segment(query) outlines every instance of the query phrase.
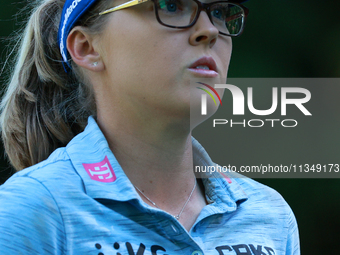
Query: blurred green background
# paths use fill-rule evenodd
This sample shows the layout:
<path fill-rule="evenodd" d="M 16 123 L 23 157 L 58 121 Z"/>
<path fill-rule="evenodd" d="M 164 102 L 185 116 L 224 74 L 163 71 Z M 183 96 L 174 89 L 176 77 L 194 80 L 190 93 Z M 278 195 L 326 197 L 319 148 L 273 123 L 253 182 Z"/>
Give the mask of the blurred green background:
<path fill-rule="evenodd" d="M 241 37 L 233 39 L 233 54 L 229 72 L 229 77 L 323 77 L 340 77 L 340 2 L 332 0 L 319 1 L 315 0 L 252 0 L 244 4 L 251 9 L 244 33 Z M 302 254 L 310 255 L 339 254 L 340 244 L 340 179 L 292 179 L 257 179 L 261 182 L 279 191 L 292 208 L 296 216 L 299 226 Z M 228 147 L 232 156 L 241 159 L 255 159 L 260 157 L 265 147 L 294 139 L 296 147 L 284 148 L 282 152 L 288 155 L 300 155 L 307 158 L 313 157 L 313 153 L 326 156 L 332 154 L 335 159 L 340 151 L 339 146 L 340 138 L 337 127 L 340 119 L 337 105 L 337 94 L 328 91 L 327 96 L 333 104 L 334 112 L 330 113 L 324 125 L 312 126 L 300 134 L 296 134 L 292 137 L 284 135 L 277 137 L 261 135 L 244 140 L 244 131 L 236 131 L 225 136 L 229 139 Z M 9 39 L 20 26 L 26 12 L 21 10 L 27 5 L 25 1 L 2 0 L 0 6 L 0 41 L 1 85 L 4 86 L 6 72 L 10 69 L 10 65 L 5 65 L 7 57 L 10 52 L 15 41 Z M 218 134 L 212 137 L 207 137 L 206 132 L 203 136 L 201 126 L 193 133 L 203 145 L 211 152 L 211 139 L 218 139 Z M 303 138 L 303 133 L 309 133 L 318 134 L 320 140 L 324 139 L 322 146 L 311 149 L 308 141 Z M 12 173 L 11 168 L 6 164 L 6 160 L 2 156 L 0 172 L 0 183 L 4 182 Z M 274 150 L 272 155 L 268 153 L 267 158 L 279 157 Z M 218 155 L 211 154 L 213 159 L 219 163 Z M 220 150 L 228 150 L 224 145 L 220 145 Z M 328 88 L 320 88 L 321 93 Z M 310 150 L 305 150 L 303 146 L 307 146 Z M 246 148 L 251 148 L 249 153 Z"/>

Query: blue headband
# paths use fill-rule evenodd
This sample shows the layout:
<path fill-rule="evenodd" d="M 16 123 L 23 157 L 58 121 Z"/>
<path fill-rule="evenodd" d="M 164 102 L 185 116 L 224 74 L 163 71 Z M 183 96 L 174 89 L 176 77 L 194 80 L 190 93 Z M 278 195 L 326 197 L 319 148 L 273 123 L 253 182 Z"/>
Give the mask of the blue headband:
<path fill-rule="evenodd" d="M 64 63 L 66 63 L 71 69 L 71 65 L 68 61 L 68 53 L 66 45 L 67 38 L 69 33 L 73 27 L 74 25 L 79 19 L 97 0 L 66 0 L 65 4 L 64 5 L 60 23 L 59 26 L 58 38 L 58 42 L 60 50 Z"/>

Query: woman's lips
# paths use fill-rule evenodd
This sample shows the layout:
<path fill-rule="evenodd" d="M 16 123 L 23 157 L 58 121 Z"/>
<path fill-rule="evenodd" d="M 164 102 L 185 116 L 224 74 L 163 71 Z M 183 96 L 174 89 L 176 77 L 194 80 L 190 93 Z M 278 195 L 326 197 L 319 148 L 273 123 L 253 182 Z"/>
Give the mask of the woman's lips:
<path fill-rule="evenodd" d="M 204 56 L 197 60 L 189 66 L 189 70 L 197 75 L 197 76 L 211 78 L 218 76 L 217 67 L 216 63 L 212 57 L 208 56 Z M 207 69 L 205 69 L 200 67 L 204 67 Z"/>

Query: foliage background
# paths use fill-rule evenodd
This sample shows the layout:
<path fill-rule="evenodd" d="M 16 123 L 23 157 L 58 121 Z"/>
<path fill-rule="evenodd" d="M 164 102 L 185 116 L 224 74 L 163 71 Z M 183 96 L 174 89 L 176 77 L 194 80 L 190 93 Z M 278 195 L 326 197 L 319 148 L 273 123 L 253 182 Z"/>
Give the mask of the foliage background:
<path fill-rule="evenodd" d="M 229 77 L 340 77 L 340 2 L 332 0 L 319 1 L 315 0 L 253 0 L 244 4 L 250 8 L 250 12 L 244 34 L 240 37 L 233 40 L 233 55 L 229 73 Z M 259 179 L 259 181 L 272 187 L 280 192 L 293 209 L 299 225 L 302 254 L 314 255 L 321 254 L 339 254 L 340 226 L 340 179 Z M 2 0 L 0 4 L 0 39 L 1 86 L 5 86 L 6 72 L 10 69 L 10 65 L 5 65 L 7 57 L 11 50 L 16 41 L 11 38 L 21 26 L 26 13 L 23 9 L 28 3 L 11 0 Z M 339 155 L 339 137 L 335 123 L 339 123 L 339 104 L 335 104 L 333 115 L 329 116 L 323 126 L 312 127 L 304 132 L 317 133 L 323 136 L 324 144 L 319 148 L 314 148 L 313 153 Z M 253 141 L 249 141 L 249 147 L 253 144 L 261 144 L 257 150 L 253 150 L 251 154 L 240 154 L 240 157 L 257 157 L 263 146 L 273 144 L 272 137 L 254 137 Z M 288 141 L 294 139 L 299 148 L 283 150 L 283 153 L 304 155 L 310 153 L 299 147 L 299 133 L 292 137 L 278 137 L 276 143 Z M 13 174 L 5 159 L 1 156 L 0 184 Z M 230 143 L 235 151 L 240 150 L 248 144 L 239 145 L 237 135 L 230 136 Z M 338 97 L 337 93 L 327 93 L 331 102 L 336 101 Z M 203 139 L 203 145 L 209 147 L 208 143 Z M 268 153 L 268 157 L 276 157 Z M 196 134 L 200 136 L 199 129 Z M 302 139 L 300 143 L 306 143 Z M 320 102 L 320 107 L 324 106 Z"/>

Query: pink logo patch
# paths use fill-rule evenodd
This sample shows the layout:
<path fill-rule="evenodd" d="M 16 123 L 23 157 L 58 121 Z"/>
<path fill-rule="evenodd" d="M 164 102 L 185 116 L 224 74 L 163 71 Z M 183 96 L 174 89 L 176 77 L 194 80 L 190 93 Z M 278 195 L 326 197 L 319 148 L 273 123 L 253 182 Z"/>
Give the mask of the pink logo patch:
<path fill-rule="evenodd" d="M 228 176 L 223 173 L 221 173 L 225 179 L 226 179 L 229 184 L 233 182 L 232 181 Z"/>
<path fill-rule="evenodd" d="M 96 163 L 88 164 L 83 163 L 83 166 L 90 177 L 91 179 L 96 181 L 108 183 L 109 182 L 114 182 L 116 179 L 116 177 L 112 167 L 107 157 L 108 156 L 105 156 L 104 160 L 100 162 Z"/>

